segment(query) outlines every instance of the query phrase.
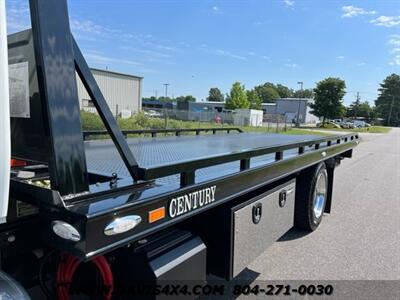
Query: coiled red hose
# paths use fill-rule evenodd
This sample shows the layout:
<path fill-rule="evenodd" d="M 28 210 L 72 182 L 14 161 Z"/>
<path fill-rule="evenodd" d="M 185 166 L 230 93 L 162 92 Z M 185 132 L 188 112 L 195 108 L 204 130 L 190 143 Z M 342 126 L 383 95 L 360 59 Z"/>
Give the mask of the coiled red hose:
<path fill-rule="evenodd" d="M 73 276 L 80 263 L 79 259 L 69 254 L 62 254 L 61 260 L 58 266 L 56 277 L 57 289 L 57 295 L 59 300 L 70 300 L 69 291 Z M 104 299 L 107 300 L 111 300 L 114 287 L 114 284 L 112 271 L 108 262 L 104 256 L 98 256 L 91 261 L 96 267 L 98 271 L 102 278 L 103 284 L 105 288 Z"/>

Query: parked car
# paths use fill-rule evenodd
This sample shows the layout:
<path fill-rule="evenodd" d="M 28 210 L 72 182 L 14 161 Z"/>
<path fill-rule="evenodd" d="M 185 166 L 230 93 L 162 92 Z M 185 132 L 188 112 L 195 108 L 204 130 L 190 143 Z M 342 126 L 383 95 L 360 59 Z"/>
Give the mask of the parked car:
<path fill-rule="evenodd" d="M 351 122 L 344 122 L 341 124 L 341 128 L 348 129 L 352 129 L 354 128 L 354 124 Z"/>
<path fill-rule="evenodd" d="M 146 115 L 152 117 L 160 117 L 162 116 L 161 113 L 158 112 L 153 110 L 148 110 L 143 113 Z"/>
<path fill-rule="evenodd" d="M 354 123 L 354 127 L 361 128 L 366 127 L 366 124 L 368 124 L 364 121 L 358 120 L 354 120 L 353 123 Z"/>
<path fill-rule="evenodd" d="M 341 128 L 340 125 L 339 125 L 335 123 L 330 121 L 330 122 L 321 123 L 317 124 L 317 127 L 320 128 Z"/>

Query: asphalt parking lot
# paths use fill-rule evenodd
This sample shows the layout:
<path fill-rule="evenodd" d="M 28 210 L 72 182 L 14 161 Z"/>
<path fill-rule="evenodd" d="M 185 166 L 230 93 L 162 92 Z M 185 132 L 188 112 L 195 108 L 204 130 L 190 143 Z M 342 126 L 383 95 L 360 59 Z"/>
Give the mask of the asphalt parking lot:
<path fill-rule="evenodd" d="M 310 234 L 305 233 L 294 229 L 290 231 L 252 263 L 242 275 L 243 278 L 250 277 L 256 280 L 400 280 L 400 129 L 393 129 L 389 134 L 361 134 L 362 142 L 354 151 L 352 159 L 345 159 L 335 173 L 333 210 L 331 214 L 325 216 L 318 230 Z"/>
<path fill-rule="evenodd" d="M 400 299 L 400 129 L 396 128 L 387 134 L 361 134 L 362 142 L 354 151 L 352 159 L 345 159 L 335 173 L 333 212 L 329 215 L 325 215 L 320 227 L 311 234 L 292 229 L 254 261 L 236 279 L 240 285 L 249 283 L 251 287 L 279 284 L 294 288 L 303 285 L 331 284 L 334 288 L 334 294 L 321 298 L 332 299 Z M 268 296 L 277 299 L 309 299 L 310 296 L 301 296 L 297 293 L 291 293 L 290 297 L 282 295 Z M 238 299 L 266 299 L 264 293 L 257 295 L 241 295 Z"/>

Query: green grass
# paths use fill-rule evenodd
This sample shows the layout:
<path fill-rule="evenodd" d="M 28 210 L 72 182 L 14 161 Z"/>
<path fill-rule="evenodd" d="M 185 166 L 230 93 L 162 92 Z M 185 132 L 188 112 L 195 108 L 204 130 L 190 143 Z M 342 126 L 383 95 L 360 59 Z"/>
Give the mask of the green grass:
<path fill-rule="evenodd" d="M 329 131 L 334 131 L 353 132 L 372 133 L 388 133 L 391 129 L 390 127 L 376 126 L 370 126 L 372 127 L 358 128 L 353 129 L 333 128 L 314 128 L 318 130 Z"/>
<path fill-rule="evenodd" d="M 177 129 L 186 128 L 190 129 L 199 128 L 231 127 L 238 127 L 246 132 L 275 133 L 297 135 L 309 134 L 316 135 L 331 135 L 327 133 L 287 127 L 288 128 L 280 128 L 277 132 L 276 128 L 268 127 L 255 127 L 245 126 L 243 127 L 231 125 L 225 125 L 203 122 L 183 121 L 170 119 L 166 120 L 161 118 L 151 118 L 142 113 L 139 113 L 128 119 L 122 119 L 118 118 L 117 120 L 119 127 L 123 130 L 157 129 Z M 81 115 L 83 130 L 106 130 L 100 118 L 97 114 L 82 111 Z M 97 136 L 92 138 L 99 139 L 106 138 L 109 136 Z"/>
<path fill-rule="evenodd" d="M 332 135 L 332 133 L 326 132 L 326 133 L 319 131 L 311 131 L 306 129 L 302 129 L 287 127 L 286 130 L 284 128 L 280 129 L 277 132 L 276 128 L 258 127 L 253 127 L 247 126 L 243 127 L 237 126 L 230 126 L 233 127 L 238 127 L 244 131 L 246 132 L 250 132 L 271 133 L 287 134 L 292 135 L 322 135 L 320 136 Z"/>

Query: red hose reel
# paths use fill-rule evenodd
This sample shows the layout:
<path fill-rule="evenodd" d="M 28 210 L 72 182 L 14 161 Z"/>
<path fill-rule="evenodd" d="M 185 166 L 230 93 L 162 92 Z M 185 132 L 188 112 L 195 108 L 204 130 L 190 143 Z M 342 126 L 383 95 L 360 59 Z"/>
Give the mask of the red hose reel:
<path fill-rule="evenodd" d="M 69 254 L 62 254 L 60 262 L 58 266 L 56 277 L 57 295 L 59 300 L 69 300 L 70 298 L 69 292 L 72 281 L 74 274 L 81 262 L 79 259 Z M 104 288 L 104 300 L 111 300 L 114 287 L 114 283 L 112 271 L 110 266 L 108 262 L 104 256 L 99 256 L 90 261 L 96 266 L 98 271 L 102 278 Z"/>

